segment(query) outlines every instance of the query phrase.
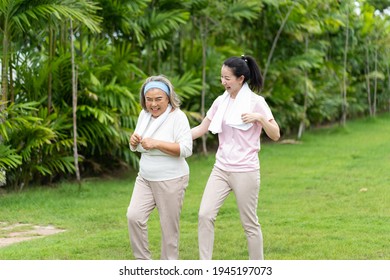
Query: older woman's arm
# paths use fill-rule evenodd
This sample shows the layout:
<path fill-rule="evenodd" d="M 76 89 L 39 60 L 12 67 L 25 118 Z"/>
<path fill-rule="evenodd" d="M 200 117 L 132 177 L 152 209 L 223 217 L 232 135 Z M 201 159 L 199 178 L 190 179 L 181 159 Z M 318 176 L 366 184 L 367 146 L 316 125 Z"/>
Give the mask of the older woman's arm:
<path fill-rule="evenodd" d="M 148 138 L 143 139 L 141 142 L 142 147 L 146 150 L 158 149 L 162 152 L 172 156 L 178 157 L 182 157 L 186 158 L 192 155 L 192 145 L 193 147 L 191 132 L 188 120 L 184 113 L 181 113 L 177 118 L 174 123 L 173 132 L 175 142 L 171 142 Z"/>

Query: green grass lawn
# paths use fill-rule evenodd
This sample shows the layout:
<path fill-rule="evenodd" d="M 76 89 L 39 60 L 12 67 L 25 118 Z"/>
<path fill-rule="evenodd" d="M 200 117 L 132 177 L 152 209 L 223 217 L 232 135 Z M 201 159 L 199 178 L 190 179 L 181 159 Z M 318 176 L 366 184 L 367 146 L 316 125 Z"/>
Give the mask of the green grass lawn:
<path fill-rule="evenodd" d="M 265 258 L 271 260 L 390 260 L 390 115 L 375 118 L 349 122 L 345 128 L 333 127 L 306 132 L 300 144 L 264 143 L 260 152 L 261 168 L 261 187 L 258 212 L 263 231 Z M 61 233 L 0 248 L 0 259 L 6 260 L 53 259 L 68 260 L 133 259 L 128 238 L 126 212 L 132 191 L 135 173 L 129 173 L 126 177 L 106 179 L 85 179 L 80 192 L 75 184 L 64 183 L 54 188 L 31 188 L 20 193 L 10 193 L 0 196 L 0 222 L 52 225 L 67 231 Z M 207 157 L 194 155 L 189 160 L 191 172 L 190 183 L 186 193 L 181 219 L 180 258 L 186 260 L 198 259 L 197 230 L 197 214 L 203 190 L 214 161 L 214 154 Z M 214 252 L 214 259 L 248 259 L 246 240 L 238 215 L 235 199 L 232 193 L 223 206 L 217 218 Z M 160 231 L 157 212 L 153 212 L 149 224 L 150 247 L 154 258 L 158 260 L 160 252 Z"/>

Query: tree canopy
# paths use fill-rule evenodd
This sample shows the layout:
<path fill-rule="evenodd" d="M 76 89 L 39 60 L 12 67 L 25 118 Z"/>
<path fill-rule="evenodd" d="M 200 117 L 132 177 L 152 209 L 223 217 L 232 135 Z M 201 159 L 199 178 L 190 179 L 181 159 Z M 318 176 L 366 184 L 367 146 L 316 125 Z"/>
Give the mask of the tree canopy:
<path fill-rule="evenodd" d="M 348 119 L 390 111 L 390 30 L 388 10 L 390 1 L 358 0 L 228 0 L 220 1 L 198 0 L 34 0 L 0 0 L 1 79 L 0 118 L 0 183 L 11 188 L 20 189 L 31 184 L 45 184 L 73 177 L 76 169 L 73 151 L 76 144 L 81 176 L 94 175 L 127 166 L 137 168 L 138 156 L 128 150 L 128 139 L 134 129 L 140 108 L 138 97 L 141 84 L 148 75 L 163 74 L 171 80 L 182 101 L 182 109 L 187 115 L 192 125 L 196 125 L 223 89 L 220 84 L 220 67 L 225 58 L 246 54 L 255 57 L 262 69 L 265 85 L 261 93 L 270 105 L 284 136 L 300 138 L 308 127 L 339 121 L 343 126 Z M 72 115 L 72 89 L 77 93 L 76 116 Z M 216 141 L 211 135 L 205 140 L 204 144 Z"/>

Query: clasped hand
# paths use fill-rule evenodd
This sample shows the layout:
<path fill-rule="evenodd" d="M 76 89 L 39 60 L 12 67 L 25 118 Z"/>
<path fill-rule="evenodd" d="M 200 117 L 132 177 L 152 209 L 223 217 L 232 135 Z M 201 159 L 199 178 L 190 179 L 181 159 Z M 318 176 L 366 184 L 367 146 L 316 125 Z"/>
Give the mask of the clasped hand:
<path fill-rule="evenodd" d="M 262 120 L 262 115 L 258 113 L 243 113 L 241 116 L 242 121 L 245 123 L 252 123 L 257 121 L 261 122 Z"/>
<path fill-rule="evenodd" d="M 130 137 L 130 144 L 135 147 L 139 144 L 141 144 L 141 145 L 145 150 L 149 150 L 154 148 L 154 146 L 155 140 L 151 138 L 147 138 L 141 139 L 143 138 L 139 135 L 135 133 Z"/>

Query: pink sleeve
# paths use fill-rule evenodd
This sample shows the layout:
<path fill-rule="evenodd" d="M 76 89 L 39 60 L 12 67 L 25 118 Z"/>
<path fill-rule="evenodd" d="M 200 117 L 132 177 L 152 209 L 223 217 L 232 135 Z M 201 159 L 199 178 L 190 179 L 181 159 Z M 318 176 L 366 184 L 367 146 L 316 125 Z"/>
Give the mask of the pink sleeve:
<path fill-rule="evenodd" d="M 209 109 L 206 114 L 206 117 L 210 120 L 212 120 L 218 108 L 221 98 L 219 98 L 222 96 L 218 96 L 214 101 L 212 105 Z"/>
<path fill-rule="evenodd" d="M 256 105 L 256 109 L 255 110 L 259 112 L 261 114 L 266 117 L 268 121 L 273 120 L 274 118 L 273 114 L 272 114 L 271 110 L 263 97 L 261 97 L 259 101 Z"/>

